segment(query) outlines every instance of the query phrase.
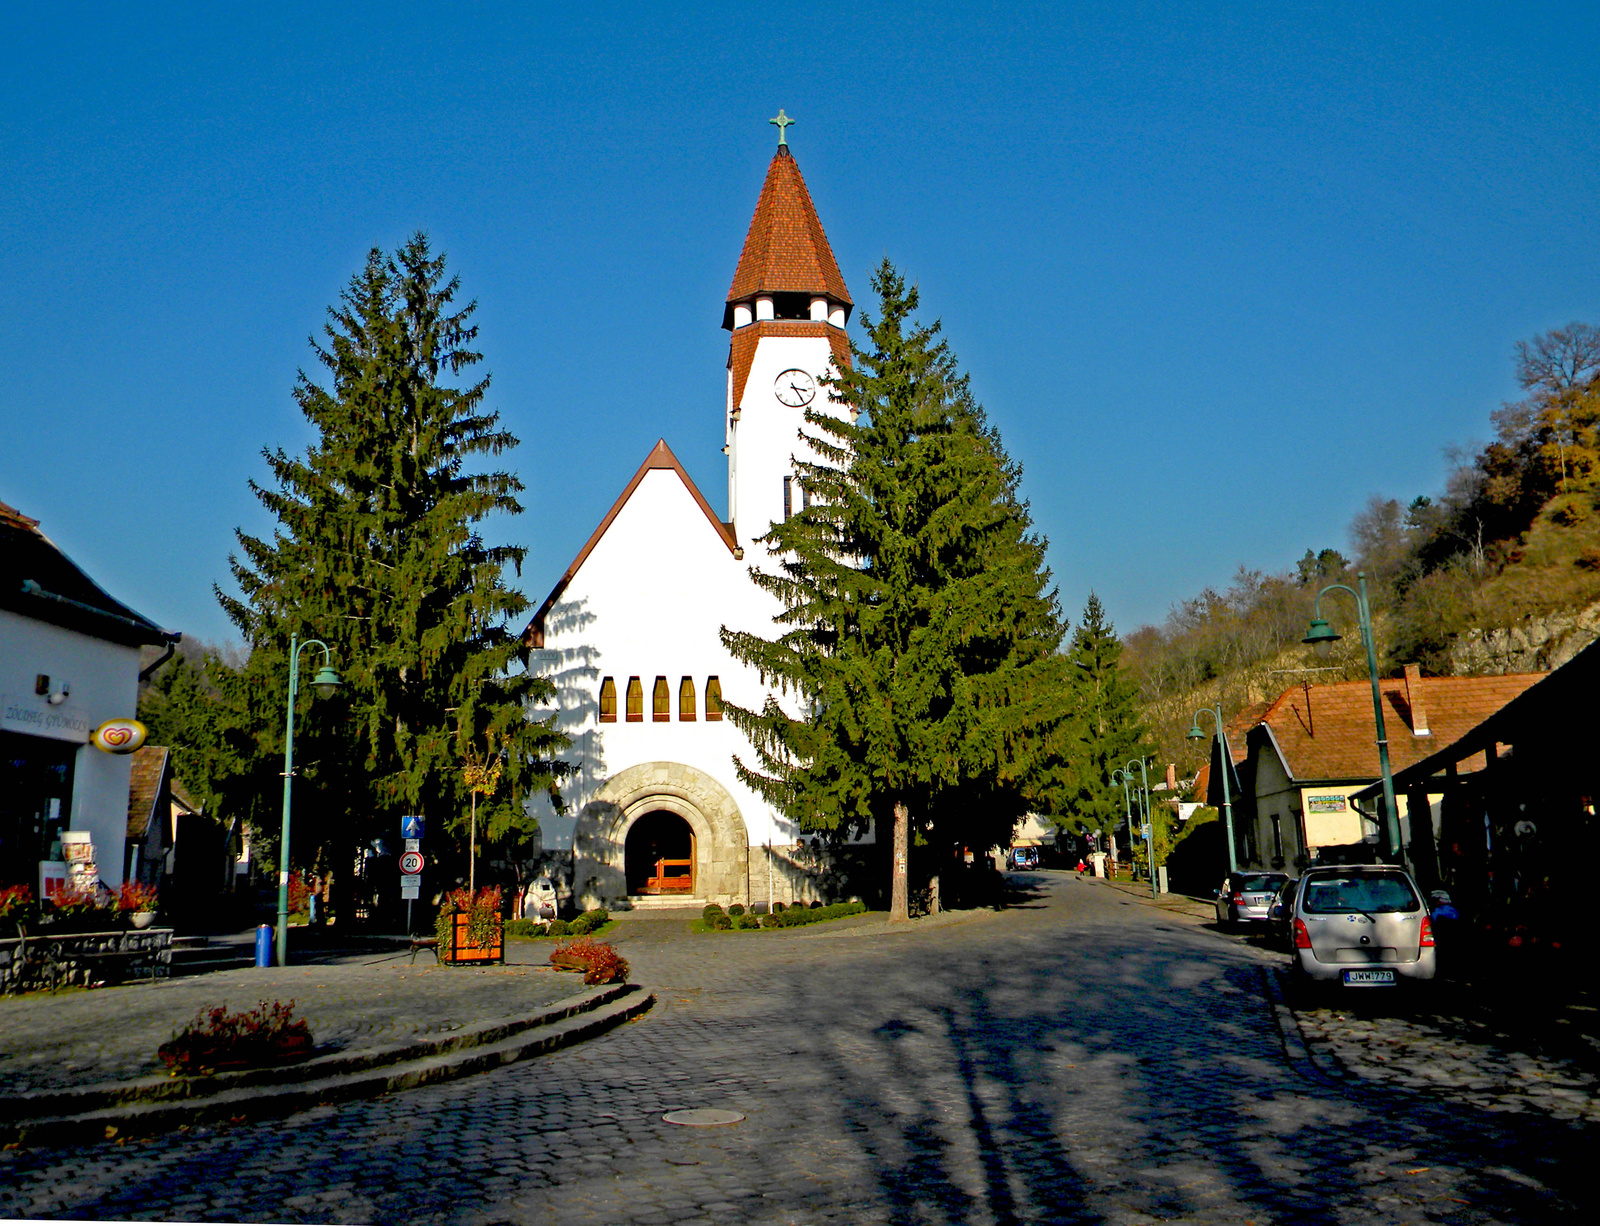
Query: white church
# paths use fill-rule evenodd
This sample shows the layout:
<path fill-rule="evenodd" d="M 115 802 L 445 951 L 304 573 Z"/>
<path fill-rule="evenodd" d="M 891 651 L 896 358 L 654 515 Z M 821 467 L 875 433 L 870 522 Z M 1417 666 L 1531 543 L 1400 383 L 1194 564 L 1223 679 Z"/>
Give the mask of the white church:
<path fill-rule="evenodd" d="M 807 407 L 844 411 L 821 384 L 831 367 L 848 364 L 851 299 L 784 133 L 787 120 L 779 113 L 780 141 L 758 200 L 726 303 L 723 326 L 731 332 L 726 395 L 727 518 L 720 518 L 663 439 L 656 444 L 534 616 L 523 637 L 530 665 L 557 686 L 558 726 L 571 738 L 574 775 L 563 785 L 567 814 L 539 813 L 545 848 L 571 852 L 574 895 L 586 906 L 652 898 L 746 903 L 806 899 L 816 893 L 810 857 L 796 826 L 737 778 L 732 759 L 754 763 L 752 746 L 723 714 L 723 700 L 758 709 L 768 693 L 755 672 L 730 656 L 719 641 L 721 626 L 773 636 L 777 602 L 750 581 L 750 568 L 771 562 L 759 538 L 804 502 L 794 463 Z"/>

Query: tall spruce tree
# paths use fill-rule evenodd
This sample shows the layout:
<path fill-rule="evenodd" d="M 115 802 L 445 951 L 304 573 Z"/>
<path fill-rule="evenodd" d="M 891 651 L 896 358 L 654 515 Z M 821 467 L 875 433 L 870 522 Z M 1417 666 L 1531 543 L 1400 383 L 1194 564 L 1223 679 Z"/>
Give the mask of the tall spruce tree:
<path fill-rule="evenodd" d="M 497 792 L 479 801 L 478 823 L 488 842 L 520 843 L 536 828 L 525 804 L 532 789 L 554 791 L 563 768 L 554 756 L 568 743 L 550 721 L 530 720 L 529 707 L 551 695 L 551 686 L 519 666 L 513 625 L 527 610 L 527 599 L 506 585 L 506 567 L 520 568 L 523 549 L 486 544 L 479 527 L 492 514 L 517 512 L 521 482 L 507 471 L 484 471 L 481 462 L 517 444 L 484 403 L 489 378 L 455 387 L 443 382 L 479 363 L 472 305 L 454 306 L 459 284 L 420 232 L 389 257 L 374 249 L 328 316 L 324 343 L 310 342 L 330 378 L 326 389 L 301 372 L 294 395 L 317 437 L 303 457 L 266 450 L 274 486 L 251 488 L 280 524 L 271 541 L 238 532 L 242 553 L 230 561 L 241 596 L 217 595 L 252 647 L 246 670 L 267 702 L 258 709 L 262 752 L 281 759 L 282 699 L 290 634 L 326 641 L 346 686 L 339 698 L 312 703 L 308 694 L 296 722 L 298 786 L 293 851 L 303 865 L 325 850 L 337 872 L 377 836 L 395 841 L 401 814 L 420 813 L 430 818 L 429 851 L 457 873 L 470 802 L 461 767 L 468 753 L 504 752 L 506 763 Z"/>
<path fill-rule="evenodd" d="M 913 323 L 919 295 L 886 260 L 874 274 L 879 317 L 866 321 L 867 347 L 854 347 L 854 365 L 830 381 L 849 417 L 808 409 L 806 437 L 819 461 L 796 463 L 811 504 L 764 537 L 775 566 L 753 577 L 782 604 L 777 638 L 723 629 L 724 645 L 794 701 L 794 715 L 774 696 L 758 711 L 729 706 L 728 713 L 755 747 L 755 765 L 735 760 L 739 776 L 806 829 L 839 838 L 889 824 L 893 831 L 891 917 L 905 918 L 911 840 L 920 836 L 937 864 L 964 846 L 981 850 L 1008 841 L 1029 800 L 1053 730 L 1068 713 L 1059 646 L 1063 631 L 1040 539 L 1018 494 L 1019 469 L 1005 455 L 937 328 Z"/>
<path fill-rule="evenodd" d="M 1058 822 L 1069 815 L 1097 833 L 1112 830 L 1124 817 L 1122 786 L 1110 783 L 1113 772 L 1144 753 L 1144 731 L 1139 714 L 1136 689 L 1121 663 L 1122 647 L 1097 595 L 1090 592 L 1079 626 L 1074 630 L 1066 654 L 1069 664 L 1076 744 L 1070 752 L 1074 784 L 1068 804 L 1057 815 Z"/>

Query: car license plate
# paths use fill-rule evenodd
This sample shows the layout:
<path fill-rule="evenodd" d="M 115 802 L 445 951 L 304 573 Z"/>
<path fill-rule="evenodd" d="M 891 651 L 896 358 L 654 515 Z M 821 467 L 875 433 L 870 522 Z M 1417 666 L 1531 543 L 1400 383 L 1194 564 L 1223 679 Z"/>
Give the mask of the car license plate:
<path fill-rule="evenodd" d="M 1343 983 L 1348 986 L 1394 986 L 1396 982 L 1396 973 L 1389 969 L 1345 969 L 1342 974 Z"/>

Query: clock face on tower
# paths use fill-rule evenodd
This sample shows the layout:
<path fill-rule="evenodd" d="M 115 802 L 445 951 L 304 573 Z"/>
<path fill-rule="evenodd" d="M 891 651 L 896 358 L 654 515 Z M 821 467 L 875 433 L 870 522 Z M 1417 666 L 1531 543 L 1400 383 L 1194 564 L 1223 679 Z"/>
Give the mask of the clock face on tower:
<path fill-rule="evenodd" d="M 790 369 L 779 374 L 775 381 L 775 394 L 780 402 L 790 407 L 802 407 L 807 405 L 815 398 L 817 386 L 812 376 L 798 369 Z"/>

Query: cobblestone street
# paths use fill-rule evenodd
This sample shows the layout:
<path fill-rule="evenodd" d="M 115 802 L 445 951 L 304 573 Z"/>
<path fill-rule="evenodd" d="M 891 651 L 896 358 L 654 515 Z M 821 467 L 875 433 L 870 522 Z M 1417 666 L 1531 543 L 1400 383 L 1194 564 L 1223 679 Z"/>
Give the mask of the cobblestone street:
<path fill-rule="evenodd" d="M 1459 1063 L 1416 1085 L 1321 1072 L 1337 1044 L 1331 1013 L 1285 1045 L 1262 971 L 1281 959 L 1095 882 L 1041 873 L 1037 897 L 1005 913 L 980 913 L 901 933 L 864 925 L 687 938 L 671 917 L 630 915 L 616 941 L 660 1003 L 651 1014 L 582 1047 L 456 1083 L 251 1125 L 75 1151 L 19 1150 L 0 1155 L 0 1216 L 342 1222 L 563 1223 L 1456 1222 L 1587 1221 L 1594 1208 L 1586 1164 L 1593 1132 L 1532 1096 L 1484 1103 Z M 660 1115 L 679 1107 L 726 1107 L 748 1117 L 724 1128 L 675 1128 Z"/>

